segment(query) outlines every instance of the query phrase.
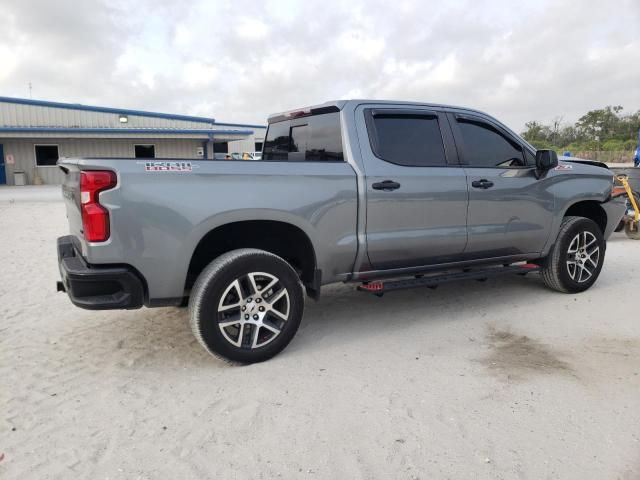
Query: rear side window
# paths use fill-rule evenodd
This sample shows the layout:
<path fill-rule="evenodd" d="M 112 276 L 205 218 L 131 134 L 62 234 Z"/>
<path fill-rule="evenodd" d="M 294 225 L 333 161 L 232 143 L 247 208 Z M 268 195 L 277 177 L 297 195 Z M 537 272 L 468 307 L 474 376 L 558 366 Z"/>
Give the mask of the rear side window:
<path fill-rule="evenodd" d="M 372 149 L 377 157 L 388 162 L 400 165 L 421 167 L 428 166 L 447 166 L 443 141 L 437 117 L 432 115 L 381 113 L 368 113 L 368 128 Z"/>
<path fill-rule="evenodd" d="M 467 165 L 474 167 L 496 167 L 500 168 L 511 167 L 522 167 L 527 165 L 523 155 L 522 147 L 512 140 L 497 131 L 489 125 L 481 122 L 470 121 L 459 119 L 458 124 L 462 137 L 464 148 L 464 160 Z"/>
<path fill-rule="evenodd" d="M 304 118 L 273 123 L 269 125 L 264 143 L 262 159 L 274 161 L 344 161 L 339 112 L 325 114 L 315 115 Z"/>

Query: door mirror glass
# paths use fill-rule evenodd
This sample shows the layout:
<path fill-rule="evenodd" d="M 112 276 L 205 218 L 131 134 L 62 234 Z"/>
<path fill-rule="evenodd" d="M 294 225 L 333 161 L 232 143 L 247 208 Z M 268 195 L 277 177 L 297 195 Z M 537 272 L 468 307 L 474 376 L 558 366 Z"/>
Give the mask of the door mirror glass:
<path fill-rule="evenodd" d="M 557 153 L 552 150 L 537 150 L 536 155 L 536 166 L 538 170 L 542 172 L 550 170 L 558 166 L 558 160 Z"/>

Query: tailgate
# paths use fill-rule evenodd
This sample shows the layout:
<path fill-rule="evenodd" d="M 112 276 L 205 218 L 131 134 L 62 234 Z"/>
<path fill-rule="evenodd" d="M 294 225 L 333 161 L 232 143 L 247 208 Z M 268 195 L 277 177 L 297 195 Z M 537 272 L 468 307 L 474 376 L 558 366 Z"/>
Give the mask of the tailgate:
<path fill-rule="evenodd" d="M 62 159 L 57 163 L 64 174 L 64 180 L 62 186 L 62 192 L 64 200 L 71 234 L 79 239 L 83 239 L 83 227 L 80 206 L 80 170 L 76 159 Z"/>

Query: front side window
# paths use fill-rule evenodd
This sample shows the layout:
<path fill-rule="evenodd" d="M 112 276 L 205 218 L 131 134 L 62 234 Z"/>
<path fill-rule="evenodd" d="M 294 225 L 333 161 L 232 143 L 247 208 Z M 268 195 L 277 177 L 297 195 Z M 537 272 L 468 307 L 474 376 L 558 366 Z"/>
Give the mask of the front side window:
<path fill-rule="evenodd" d="M 339 112 L 324 114 L 314 115 L 300 119 L 277 122 L 269 125 L 264 143 L 262 159 L 276 161 L 344 161 Z"/>
<path fill-rule="evenodd" d="M 55 166 L 59 158 L 58 145 L 35 145 L 36 166 Z"/>
<path fill-rule="evenodd" d="M 134 150 L 135 148 L 135 158 L 155 158 L 155 145 L 135 145 Z"/>
<path fill-rule="evenodd" d="M 376 156 L 381 159 L 398 165 L 419 167 L 430 166 L 446 166 L 446 159 L 443 141 L 437 117 L 432 115 L 412 114 L 374 113 L 368 122 L 372 148 Z"/>
<path fill-rule="evenodd" d="M 525 149 L 525 160 L 527 165 L 535 165 L 535 155 L 532 154 L 529 150 Z"/>
<path fill-rule="evenodd" d="M 467 165 L 474 167 L 487 167 L 491 168 L 522 167 L 527 165 L 523 155 L 522 147 L 512 140 L 500 133 L 489 125 L 481 122 L 462 120 L 458 119 L 458 124 L 462 137 L 464 152 L 464 160 Z"/>

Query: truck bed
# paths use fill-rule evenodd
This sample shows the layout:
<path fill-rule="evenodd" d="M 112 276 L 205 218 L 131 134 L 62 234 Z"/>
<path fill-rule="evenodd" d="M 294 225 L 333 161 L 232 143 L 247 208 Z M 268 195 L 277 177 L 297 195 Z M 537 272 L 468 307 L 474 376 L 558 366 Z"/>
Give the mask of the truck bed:
<path fill-rule="evenodd" d="M 165 299 L 178 301 L 182 295 L 192 254 L 205 235 L 220 225 L 249 220 L 290 223 L 304 232 L 316 247 L 317 264 L 322 266 L 323 284 L 340 280 L 352 269 L 357 249 L 357 184 L 354 169 L 346 162 L 311 163 L 294 162 L 200 161 L 174 159 L 136 160 L 97 158 L 60 159 L 59 164 L 65 173 L 63 188 L 71 234 L 76 238 L 80 254 L 90 264 L 127 264 L 141 272 L 148 283 L 147 288 L 155 293 L 155 302 Z M 100 204 L 109 210 L 111 225 L 111 236 L 106 242 L 89 244 L 83 237 L 79 193 L 79 174 L 80 170 L 111 170 L 116 172 L 118 183 L 115 188 L 100 193 Z"/>

